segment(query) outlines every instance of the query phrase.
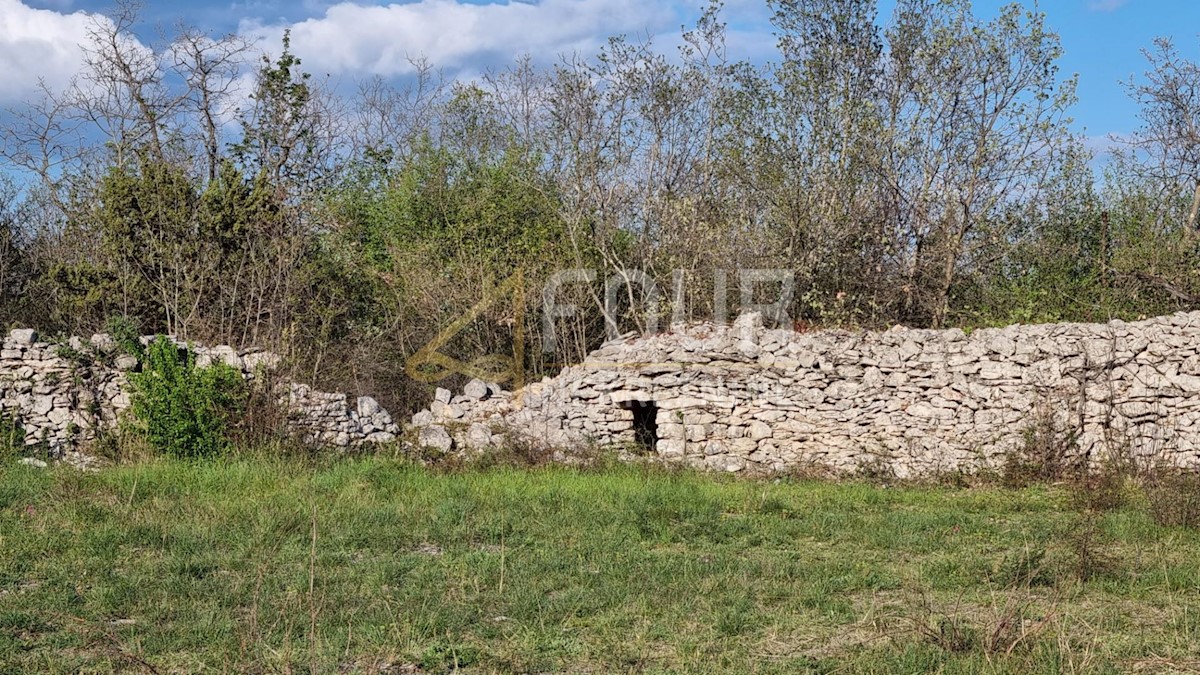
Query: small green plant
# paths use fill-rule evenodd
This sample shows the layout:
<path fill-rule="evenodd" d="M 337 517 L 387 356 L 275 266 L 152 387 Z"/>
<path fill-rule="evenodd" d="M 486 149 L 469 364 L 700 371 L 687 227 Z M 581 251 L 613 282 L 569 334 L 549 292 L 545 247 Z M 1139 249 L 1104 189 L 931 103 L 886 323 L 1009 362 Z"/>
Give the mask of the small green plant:
<path fill-rule="evenodd" d="M 194 354 L 188 349 L 183 349 L 161 335 L 146 350 L 141 373 L 130 373 L 132 412 L 138 424 L 136 430 L 143 435 L 155 451 L 181 457 L 204 457 L 216 455 L 226 450 L 230 444 L 227 432 L 234 417 L 239 414 L 245 400 L 245 385 L 239 373 L 227 365 L 217 364 L 204 368 L 196 367 Z"/>
<path fill-rule="evenodd" d="M 17 419 L 4 412 L 0 412 L 0 458 L 12 458 L 23 454 L 24 448 L 25 432 L 23 427 Z"/>
<path fill-rule="evenodd" d="M 125 354 L 137 357 L 140 362 L 145 358 L 145 348 L 140 340 L 140 331 L 137 325 L 132 319 L 122 316 L 112 316 L 106 321 L 105 329 L 113 340 L 119 352 Z"/>
<path fill-rule="evenodd" d="M 70 361 L 73 365 L 84 367 L 91 365 L 94 360 L 93 355 L 83 350 L 78 349 L 68 343 L 65 343 L 55 346 L 55 354 L 60 358 Z"/>
<path fill-rule="evenodd" d="M 469 666 L 478 661 L 480 657 L 477 649 L 469 645 L 439 643 L 429 647 L 422 656 L 421 663 L 422 669 L 433 672 L 456 672 L 461 668 Z"/>
<path fill-rule="evenodd" d="M 1081 517 L 1073 531 L 1064 538 L 1071 553 L 1068 571 L 1077 579 L 1084 582 L 1116 574 L 1120 568 L 1118 559 L 1111 553 L 1106 536 L 1100 522 L 1095 518 Z"/>
<path fill-rule="evenodd" d="M 995 569 L 994 580 L 1002 586 L 1013 588 L 1025 588 L 1033 586 L 1052 586 L 1055 580 L 1048 572 L 1046 564 L 1046 548 L 1040 545 L 1028 545 L 1009 551 Z"/>

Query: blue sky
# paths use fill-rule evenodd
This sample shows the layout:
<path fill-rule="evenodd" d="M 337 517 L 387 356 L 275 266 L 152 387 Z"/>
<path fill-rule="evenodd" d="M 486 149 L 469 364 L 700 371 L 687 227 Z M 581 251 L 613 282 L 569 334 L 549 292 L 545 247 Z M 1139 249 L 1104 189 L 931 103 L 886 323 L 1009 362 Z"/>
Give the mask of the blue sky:
<path fill-rule="evenodd" d="M 614 33 L 653 34 L 665 45 L 675 44 L 681 24 L 691 24 L 704 0 L 538 0 L 534 2 L 488 3 L 477 0 L 419 0 L 415 2 L 331 2 L 327 0 L 186 0 L 182 2 L 147 2 L 139 35 L 146 43 L 155 40 L 158 26 L 170 26 L 180 19 L 216 32 L 237 31 L 260 38 L 268 50 L 287 26 L 293 30 L 295 48 L 312 72 L 350 80 L 368 73 L 400 78 L 407 72 L 405 57 L 424 54 L 451 75 L 470 76 L 527 51 L 547 62 L 561 52 L 589 53 Z M 1092 138 L 1098 148 L 1107 134 L 1126 134 L 1138 127 L 1137 110 L 1119 83 L 1145 71 L 1146 62 L 1141 52 L 1158 36 L 1172 37 L 1185 56 L 1200 60 L 1200 3 L 1193 0 L 1057 0 L 1039 4 L 1051 27 L 1061 35 L 1065 51 L 1060 67 L 1064 76 L 1079 73 L 1079 102 L 1073 112 L 1077 130 Z M 42 75 L 52 83 L 65 80 L 73 66 L 71 47 L 79 42 L 86 12 L 103 12 L 112 5 L 106 0 L 0 0 L 0 73 L 0 106 L 13 106 Z M 726 18 L 731 24 L 731 51 L 754 60 L 769 52 L 773 42 L 764 0 L 726 0 Z M 999 0 L 975 0 L 976 14 L 992 17 L 1004 3 Z M 881 0 L 881 15 L 887 17 L 895 0 Z"/>

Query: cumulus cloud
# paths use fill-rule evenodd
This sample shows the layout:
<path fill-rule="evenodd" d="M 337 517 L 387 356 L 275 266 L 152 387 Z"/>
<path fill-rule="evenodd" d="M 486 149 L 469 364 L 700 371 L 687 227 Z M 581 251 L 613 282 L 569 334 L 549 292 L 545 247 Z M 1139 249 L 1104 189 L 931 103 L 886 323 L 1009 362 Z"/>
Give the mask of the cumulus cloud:
<path fill-rule="evenodd" d="M 491 63 L 511 61 L 514 56 L 527 53 L 547 62 L 564 53 L 593 53 L 610 34 L 652 34 L 666 30 L 678 30 L 682 14 L 672 3 L 647 3 L 641 0 L 544 0 L 538 3 L 466 4 L 451 0 L 421 0 L 412 3 L 368 6 L 345 1 L 328 7 L 321 16 L 290 24 L 294 51 L 303 59 L 306 69 L 319 74 L 368 73 L 387 77 L 406 74 L 413 70 L 408 58 L 423 56 L 436 66 L 453 73 L 478 69 Z M 269 51 L 278 45 L 286 25 L 243 21 L 242 33 L 262 38 Z"/>
<path fill-rule="evenodd" d="M 0 74 L 0 103 L 7 104 L 18 102 L 35 92 L 39 78 L 44 78 L 51 87 L 60 87 L 79 71 L 82 61 L 81 43 L 86 39 L 87 29 L 94 16 L 83 12 L 65 14 L 55 11 L 30 7 L 17 0 L 0 0 Z"/>
<path fill-rule="evenodd" d="M 265 51 L 278 55 L 284 30 L 291 29 L 294 50 L 303 60 L 305 70 L 321 75 L 404 77 L 414 71 L 410 59 L 422 57 L 451 77 L 472 77 L 490 66 L 510 64 L 516 56 L 528 53 L 544 65 L 565 54 L 594 55 L 610 35 L 654 36 L 660 51 L 673 52 L 681 25 L 694 22 L 697 3 L 691 0 L 648 2 L 641 0 L 514 0 L 475 4 L 459 0 L 426 0 L 378 5 L 345 0 L 331 4 L 326 0 L 304 0 L 305 7 L 318 15 L 296 22 L 243 19 L 238 32 L 258 40 Z M 16 103 L 35 94 L 39 77 L 54 89 L 61 88 L 82 66 L 82 48 L 90 22 L 109 19 L 82 11 L 66 12 L 73 0 L 0 0 L 0 89 L 0 107 Z M 723 17 L 730 21 L 729 46 L 733 57 L 758 57 L 774 43 L 765 29 L 764 5 L 758 0 L 730 0 Z M 241 0 L 236 4 L 248 14 L 269 15 L 277 0 Z M 32 5 L 61 7 L 63 11 L 39 8 Z"/>

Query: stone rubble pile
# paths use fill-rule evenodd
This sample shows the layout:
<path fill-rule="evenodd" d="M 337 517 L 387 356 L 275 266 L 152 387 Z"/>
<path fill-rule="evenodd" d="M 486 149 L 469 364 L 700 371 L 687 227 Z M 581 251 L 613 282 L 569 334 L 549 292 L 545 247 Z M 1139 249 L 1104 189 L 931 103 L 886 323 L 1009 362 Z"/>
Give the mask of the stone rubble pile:
<path fill-rule="evenodd" d="M 44 445 L 52 456 L 87 468 L 87 458 L 76 451 L 81 443 L 94 439 L 100 430 L 114 428 L 122 411 L 130 406 L 126 374 L 139 366 L 137 358 L 120 352 L 111 336 L 99 333 L 86 340 L 74 336 L 64 344 L 41 343 L 33 329 L 12 330 L 0 345 L 0 417 L 23 428 L 25 445 Z M 288 423 L 309 442 L 340 447 L 392 442 L 402 430 L 372 397 L 360 397 L 352 403 L 347 394 L 319 392 L 304 384 L 289 383 L 281 386 L 280 397 L 288 413 Z M 228 364 L 249 380 L 277 367 L 282 359 L 276 354 L 256 349 L 239 350 L 225 345 L 210 347 L 192 344 L 198 366 L 206 367 L 214 363 Z M 147 344 L 157 336 L 143 336 L 142 343 Z M 190 347 L 174 339 L 179 348 Z"/>
<path fill-rule="evenodd" d="M 654 458 L 726 471 L 778 472 L 814 465 L 845 472 L 883 465 L 901 477 L 998 466 L 1009 452 L 1020 449 L 1035 423 L 1075 443 L 1075 452 L 1092 463 L 1118 452 L 1189 467 L 1200 466 L 1200 313 L 1180 313 L 1131 323 L 1022 325 L 973 331 L 896 329 L 868 333 L 767 330 L 757 314 L 742 315 L 733 325 L 673 326 L 671 332 L 645 337 L 627 336 L 603 345 L 583 363 L 513 394 L 473 381 L 472 393 L 453 398 L 443 389 L 429 409 L 412 417 L 420 443 L 445 450 L 485 448 L 512 433 L 560 447 L 589 443 L 640 446 Z"/>
<path fill-rule="evenodd" d="M 443 452 L 449 451 L 454 447 L 478 452 L 499 446 L 506 441 L 504 426 L 510 421 L 505 416 L 513 410 L 513 394 L 496 384 L 473 379 L 464 386 L 463 395 L 453 396 L 449 390 L 438 388 L 430 408 L 417 413 L 411 418 L 411 426 L 417 430 L 416 443 L 421 446 Z M 453 438 L 449 429 L 454 431 Z"/>

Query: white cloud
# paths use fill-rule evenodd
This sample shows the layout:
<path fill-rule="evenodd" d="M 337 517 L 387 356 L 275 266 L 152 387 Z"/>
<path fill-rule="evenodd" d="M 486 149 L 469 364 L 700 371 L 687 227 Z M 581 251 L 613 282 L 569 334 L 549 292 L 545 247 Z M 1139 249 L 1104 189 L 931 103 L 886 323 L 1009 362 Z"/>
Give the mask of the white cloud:
<path fill-rule="evenodd" d="M 465 4 L 450 0 L 421 0 L 412 3 L 368 6 L 343 1 L 326 9 L 324 15 L 290 25 L 293 49 L 302 59 L 306 70 L 318 74 L 369 73 L 388 77 L 412 72 L 409 57 L 425 56 L 435 66 L 446 69 L 448 74 L 479 69 L 489 64 L 510 62 L 515 56 L 528 52 L 542 62 L 554 60 L 560 54 L 577 52 L 592 55 L 610 34 L 644 34 L 678 30 L 683 14 L 671 3 L 648 3 L 641 0 L 544 0 L 538 3 Z M 246 21 L 240 32 L 264 39 L 264 47 L 276 53 L 285 25 Z"/>
<path fill-rule="evenodd" d="M 694 0 L 578 0 L 498 1 L 487 4 L 469 4 L 460 0 L 429 0 L 381 5 L 359 4 L 352 0 L 328 4 L 328 0 L 303 0 L 321 15 L 291 24 L 259 19 L 242 20 L 238 32 L 261 41 L 261 48 L 278 55 L 284 29 L 291 28 L 294 50 L 303 60 L 305 71 L 353 78 L 366 74 L 394 77 L 412 73 L 410 58 L 423 57 L 450 77 L 471 77 L 491 66 L 510 64 L 516 56 L 528 53 L 544 65 L 565 54 L 594 55 L 610 35 L 653 36 L 659 50 L 673 54 L 681 24 L 693 24 L 699 3 Z M 90 23 L 109 19 L 82 11 L 66 12 L 73 0 L 0 0 L 0 107 L 12 105 L 37 94 L 38 79 L 43 77 L 52 89 L 61 89 L 82 67 L 82 48 Z M 775 42 L 763 28 L 766 13 L 759 0 L 730 0 L 723 17 L 730 22 L 729 45 L 733 57 L 757 57 Z M 274 0 L 240 0 L 245 11 L 257 8 L 265 15 Z M 33 5 L 61 7 L 64 11 L 37 8 Z"/>
<path fill-rule="evenodd" d="M 1109 157 L 1113 151 L 1126 147 L 1131 139 L 1131 135 L 1127 133 L 1117 132 L 1110 132 L 1110 133 L 1098 135 L 1085 135 L 1083 138 L 1083 145 L 1094 154 L 1097 159 L 1103 159 Z"/>
<path fill-rule="evenodd" d="M 1088 9 L 1092 11 L 1101 12 L 1111 12 L 1127 4 L 1129 0 L 1091 0 L 1088 4 Z"/>
<path fill-rule="evenodd" d="M 94 17 L 84 12 L 65 14 L 50 10 L 32 8 L 16 0 L 0 0 L 0 74 L 0 103 L 9 104 L 21 101 L 35 92 L 39 78 L 44 78 L 51 87 L 60 87 L 79 71 L 82 61 L 81 43 L 86 39 L 87 27 Z"/>

